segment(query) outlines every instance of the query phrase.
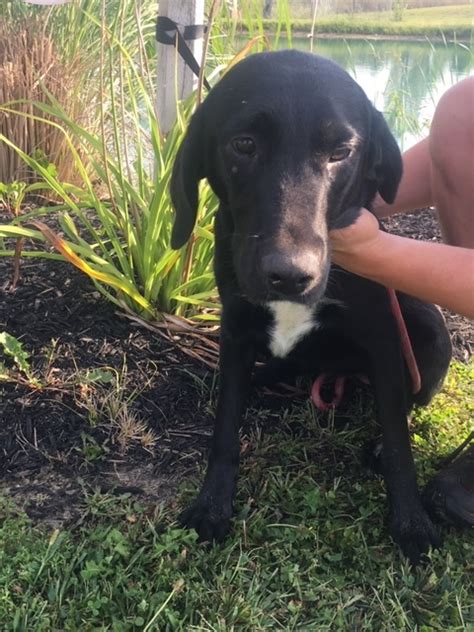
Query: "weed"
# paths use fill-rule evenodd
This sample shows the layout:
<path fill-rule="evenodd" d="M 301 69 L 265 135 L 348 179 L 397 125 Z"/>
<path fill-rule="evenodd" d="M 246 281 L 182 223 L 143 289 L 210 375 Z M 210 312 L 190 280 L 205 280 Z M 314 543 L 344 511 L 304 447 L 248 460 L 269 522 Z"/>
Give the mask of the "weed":
<path fill-rule="evenodd" d="M 13 364 L 16 371 L 16 375 L 0 360 L 0 380 L 9 380 L 22 379 L 23 375 L 31 386 L 39 387 L 40 383 L 33 375 L 29 359 L 29 354 L 24 350 L 23 345 L 18 339 L 4 331 L 0 332 L 0 348 L 6 356 L 12 359 Z"/>
<path fill-rule="evenodd" d="M 125 363 L 120 372 L 98 368 L 88 372 L 83 376 L 77 376 L 77 385 L 75 391 L 75 402 L 79 409 L 84 411 L 91 428 L 99 427 L 109 435 L 111 443 L 119 446 L 120 450 L 124 455 L 133 445 L 138 445 L 149 452 L 153 453 L 157 439 L 154 433 L 133 407 L 133 403 L 142 390 L 146 389 L 153 379 L 153 374 L 147 377 L 141 390 L 136 389 L 130 390 L 127 377 L 127 368 Z"/>

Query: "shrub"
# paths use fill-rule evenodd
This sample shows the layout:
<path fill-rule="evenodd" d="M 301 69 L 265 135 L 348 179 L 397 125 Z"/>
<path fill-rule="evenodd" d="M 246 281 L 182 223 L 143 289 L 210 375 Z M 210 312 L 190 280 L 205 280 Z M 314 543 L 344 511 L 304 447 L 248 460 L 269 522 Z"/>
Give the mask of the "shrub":
<path fill-rule="evenodd" d="M 45 83 L 41 82 L 41 97 L 36 99 L 20 98 L 0 106 L 0 117 L 20 116 L 25 126 L 41 125 L 45 136 L 58 136 L 73 179 L 5 133 L 0 132 L 0 151 L 14 153 L 19 163 L 44 182 L 44 188 L 59 202 L 55 207 L 43 206 L 14 218 L 10 224 L 0 226 L 0 238 L 4 240 L 0 255 L 14 255 L 7 238 L 48 241 L 61 256 L 88 274 L 101 292 L 119 306 L 151 319 L 157 311 L 189 315 L 200 309 L 200 318 L 215 318 L 216 294 L 211 265 L 213 242 L 211 219 L 216 207 L 216 200 L 206 185 L 203 189 L 196 232 L 189 245 L 178 252 L 170 250 L 169 241 L 173 216 L 168 191 L 169 180 L 174 159 L 193 103 L 189 103 L 166 138 L 161 135 L 154 111 L 154 76 L 149 67 L 142 20 L 136 15 L 134 44 L 128 48 L 128 3 L 122 3 L 112 18 L 87 15 L 90 27 L 99 30 L 95 81 L 100 90 L 96 129 L 92 129 L 65 106 Z M 37 251 L 23 250 L 23 256 L 39 256 Z"/>

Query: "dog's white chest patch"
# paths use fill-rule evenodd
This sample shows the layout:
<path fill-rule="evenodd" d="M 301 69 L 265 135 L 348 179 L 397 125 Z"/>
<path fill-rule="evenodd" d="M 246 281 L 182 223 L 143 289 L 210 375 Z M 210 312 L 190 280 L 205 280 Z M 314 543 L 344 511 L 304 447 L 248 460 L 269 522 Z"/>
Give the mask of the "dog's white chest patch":
<path fill-rule="evenodd" d="M 277 357 L 285 357 L 302 338 L 313 329 L 317 327 L 317 323 L 314 317 L 313 310 L 304 305 L 285 301 L 272 301 L 267 304 L 274 317 L 274 322 L 270 331 L 270 337 L 269 348 L 273 355 Z"/>

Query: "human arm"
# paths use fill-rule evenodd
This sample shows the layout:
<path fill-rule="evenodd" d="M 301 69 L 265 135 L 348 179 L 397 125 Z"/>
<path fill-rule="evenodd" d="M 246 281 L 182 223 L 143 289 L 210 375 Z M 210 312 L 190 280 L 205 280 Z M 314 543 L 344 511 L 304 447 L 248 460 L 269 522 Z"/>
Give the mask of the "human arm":
<path fill-rule="evenodd" d="M 380 231 L 377 219 L 367 209 L 362 209 L 361 214 L 355 222 L 346 228 L 330 231 L 332 246 L 332 260 L 340 266 L 359 275 L 427 301 L 437 304 L 470 318 L 474 318 L 474 250 L 430 242 L 419 241 L 394 235 Z"/>
<path fill-rule="evenodd" d="M 430 139 L 427 137 L 403 153 L 403 173 L 394 202 L 390 204 L 386 203 L 378 193 L 371 207 L 374 213 L 379 219 L 396 214 L 432 206 L 434 202 L 431 187 L 431 174 Z"/>
<path fill-rule="evenodd" d="M 466 248 L 474 248 L 474 223 L 473 219 L 474 197 L 473 156 L 472 149 L 474 145 L 474 75 L 459 82 L 446 91 L 438 102 L 428 136 L 403 153 L 403 173 L 396 197 L 392 204 L 387 204 L 378 193 L 372 205 L 373 213 L 379 218 L 432 206 L 436 207 L 437 215 L 444 241 L 449 244 Z"/>

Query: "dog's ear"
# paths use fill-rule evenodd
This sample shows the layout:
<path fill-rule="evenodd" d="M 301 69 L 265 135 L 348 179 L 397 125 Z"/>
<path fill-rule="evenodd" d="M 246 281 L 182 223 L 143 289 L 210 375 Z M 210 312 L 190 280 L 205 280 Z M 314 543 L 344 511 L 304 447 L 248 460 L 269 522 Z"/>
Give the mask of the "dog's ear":
<path fill-rule="evenodd" d="M 188 240 L 193 230 L 196 219 L 198 204 L 199 181 L 204 177 L 204 149 L 202 140 L 204 135 L 202 127 L 202 114 L 199 108 L 194 114 L 189 124 L 187 132 L 177 153 L 173 168 L 170 185 L 171 198 L 176 214 L 171 237 L 171 248 L 180 249 Z"/>
<path fill-rule="evenodd" d="M 402 159 L 400 150 L 384 118 L 381 113 L 371 106 L 372 112 L 372 119 L 368 171 L 368 178 L 376 183 L 377 189 L 383 199 L 390 205 L 395 199 L 397 191 L 402 175 Z"/>

